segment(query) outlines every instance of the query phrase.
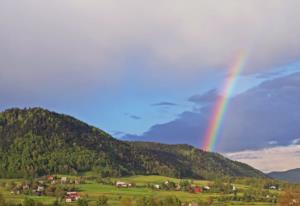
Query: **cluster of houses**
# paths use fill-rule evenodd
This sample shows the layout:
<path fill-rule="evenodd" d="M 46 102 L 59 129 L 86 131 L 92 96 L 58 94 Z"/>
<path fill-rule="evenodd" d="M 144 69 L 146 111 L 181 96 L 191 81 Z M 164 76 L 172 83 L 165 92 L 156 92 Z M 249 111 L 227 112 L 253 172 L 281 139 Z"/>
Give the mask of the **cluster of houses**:
<path fill-rule="evenodd" d="M 57 181 L 55 177 L 53 176 L 49 176 L 47 177 L 48 181 L 51 181 L 51 184 L 61 183 L 62 184 L 79 184 L 81 183 L 80 180 L 76 179 L 75 180 L 69 179 L 66 177 L 61 177 L 60 180 Z M 76 201 L 77 201 L 81 198 L 80 197 L 79 193 L 75 191 L 70 191 L 72 192 L 66 192 L 66 194 L 64 198 L 66 203 L 70 203 Z"/>
<path fill-rule="evenodd" d="M 45 195 L 49 195 L 50 188 L 60 184 L 81 184 L 82 181 L 79 179 L 70 179 L 66 177 L 60 177 L 60 178 L 53 176 L 49 175 L 49 176 L 42 178 L 39 180 L 33 182 L 27 183 L 26 182 L 19 184 L 15 185 L 10 188 L 11 194 L 17 195 L 22 194 L 33 194 L 39 196 Z M 72 191 L 66 191 L 64 197 L 65 201 L 69 203 L 72 202 L 76 201 L 80 199 L 80 196 L 78 192 Z"/>
<path fill-rule="evenodd" d="M 30 193 L 34 194 L 38 196 L 44 195 L 46 185 L 45 187 L 45 185 L 44 181 L 39 181 L 34 184 L 31 185 L 26 183 L 21 184 L 17 185 L 12 188 L 11 189 L 11 194 L 13 194 L 17 195 L 25 193 Z"/>
<path fill-rule="evenodd" d="M 175 182 L 166 181 L 161 184 L 154 184 L 150 187 L 156 190 L 169 190 L 182 191 L 186 191 L 188 192 L 198 194 L 196 193 L 201 193 L 204 191 L 209 191 L 211 187 L 207 186 L 197 186 L 189 185 L 188 187 L 184 188 L 179 184 L 173 183 Z M 125 182 L 121 181 L 117 181 L 115 184 L 116 187 L 121 188 L 129 188 L 134 186 L 134 184 L 132 183 Z"/>
<path fill-rule="evenodd" d="M 154 185 L 154 188 L 157 189 L 166 188 L 170 190 L 171 189 L 172 191 L 172 189 L 176 191 L 184 191 L 197 194 L 205 191 L 209 191 L 210 189 L 210 187 L 208 186 L 204 186 L 192 185 L 191 183 L 185 184 L 177 184 L 173 182 L 167 181 L 166 181 L 161 185 Z"/>
<path fill-rule="evenodd" d="M 81 184 L 83 181 L 80 179 L 69 179 L 66 177 L 57 178 L 57 177 L 50 175 L 48 176 L 47 177 L 48 182 L 50 182 L 52 184 L 60 184 L 58 183 L 63 184 Z"/>

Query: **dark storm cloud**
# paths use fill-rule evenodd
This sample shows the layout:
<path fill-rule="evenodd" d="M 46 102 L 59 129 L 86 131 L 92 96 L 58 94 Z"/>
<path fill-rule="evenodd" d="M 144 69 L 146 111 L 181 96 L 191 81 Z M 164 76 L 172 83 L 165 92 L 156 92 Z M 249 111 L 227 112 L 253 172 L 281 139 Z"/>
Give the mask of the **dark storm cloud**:
<path fill-rule="evenodd" d="M 299 103 L 300 97 L 300 72 L 289 76 L 269 81 L 268 81 L 253 89 L 232 99 L 224 122 L 222 134 L 220 138 L 220 147 L 224 150 L 257 149 L 265 146 L 266 142 L 277 141 L 279 145 L 288 145 L 300 135 L 300 107 Z"/>
<path fill-rule="evenodd" d="M 217 96 L 217 94 L 216 89 L 214 89 L 209 91 L 204 94 L 200 94 L 191 96 L 188 100 L 188 101 L 198 104 L 203 104 L 212 103 L 216 100 Z"/>
<path fill-rule="evenodd" d="M 300 91 L 300 73 L 296 73 L 292 75 L 268 81 L 233 98 L 230 102 L 230 104 L 224 120 L 217 147 L 218 151 L 236 151 L 248 149 L 258 149 L 270 146 L 269 141 L 277 141 L 279 145 L 289 145 L 300 136 Z M 168 143 L 178 143 L 187 142 L 196 146 L 200 145 L 210 114 L 210 104 L 199 111 L 184 112 L 176 119 L 170 122 L 163 124 L 154 125 L 146 132 L 141 136 L 135 136 L 134 139 L 163 142 Z M 206 99 L 212 91 L 209 92 L 195 99 Z"/>
<path fill-rule="evenodd" d="M 198 136 L 200 139 L 199 131 L 204 130 L 198 124 L 198 122 L 201 122 L 202 116 L 201 114 L 192 112 L 185 112 L 180 115 L 180 117 L 173 121 L 163 124 L 158 124 L 153 126 L 146 132 L 142 136 L 134 135 L 128 135 L 124 136 L 124 139 L 135 140 L 152 141 L 166 143 L 171 144 L 175 144 L 186 143 L 199 146 L 199 141 Z"/>

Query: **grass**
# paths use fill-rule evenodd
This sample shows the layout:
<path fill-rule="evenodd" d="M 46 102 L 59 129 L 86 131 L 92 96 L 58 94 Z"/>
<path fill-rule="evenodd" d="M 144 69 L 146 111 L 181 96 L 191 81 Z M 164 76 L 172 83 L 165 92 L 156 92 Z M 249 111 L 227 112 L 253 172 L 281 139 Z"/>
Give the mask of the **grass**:
<path fill-rule="evenodd" d="M 111 206 L 115 206 L 119 205 L 121 199 L 125 197 L 129 197 L 135 200 L 141 197 L 145 196 L 149 197 L 150 196 L 161 198 L 169 196 L 176 196 L 181 200 L 191 202 L 191 201 L 206 200 L 211 197 L 217 197 L 222 194 L 211 193 L 207 193 L 195 194 L 186 192 L 178 191 L 156 191 L 146 187 L 147 184 L 160 184 L 168 180 L 178 183 L 182 180 L 161 176 L 132 176 L 130 177 L 116 178 L 112 178 L 112 181 L 117 181 L 134 182 L 136 185 L 136 187 L 130 188 L 118 188 L 113 185 L 108 185 L 100 184 L 92 180 L 86 181 L 86 184 L 80 184 L 75 186 L 78 188 L 82 196 L 87 195 L 89 199 L 93 203 L 99 196 L 104 195 L 109 198 L 109 203 Z M 3 188 L 0 188 L 0 192 L 10 201 L 16 203 L 20 203 L 24 200 L 25 196 L 23 195 L 14 195 L 9 192 Z M 54 197 L 38 196 L 27 196 L 41 202 L 48 204 L 51 204 L 55 199 Z M 242 206 L 249 205 L 270 206 L 275 204 L 265 203 L 256 203 L 230 202 L 225 205 L 229 205 Z M 193 180 L 193 183 L 199 185 L 204 186 L 209 184 L 211 182 L 207 181 Z M 20 180 L 13 179 L 15 180 L 0 179 L 0 183 L 9 181 L 20 182 L 23 180 L 19 179 Z M 248 186 L 242 185 L 237 185 L 238 188 L 245 188 Z"/>

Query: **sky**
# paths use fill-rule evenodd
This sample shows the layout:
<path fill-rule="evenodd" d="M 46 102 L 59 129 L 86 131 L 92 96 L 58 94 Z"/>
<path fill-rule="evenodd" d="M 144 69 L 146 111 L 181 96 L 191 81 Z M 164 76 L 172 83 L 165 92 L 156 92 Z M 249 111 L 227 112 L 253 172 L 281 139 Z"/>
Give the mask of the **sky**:
<path fill-rule="evenodd" d="M 50 1 L 30 0 L 18 1 L 0 0 L 0 111 L 13 107 L 41 107 L 62 113 L 68 114 L 106 131 L 116 138 L 127 140 L 156 141 L 166 143 L 185 143 L 200 148 L 211 117 L 211 111 L 219 95 L 231 65 L 240 49 L 246 52 L 245 65 L 229 98 L 229 103 L 217 138 L 215 150 L 233 159 L 245 162 L 264 171 L 284 170 L 300 167 L 300 162 L 293 158 L 300 154 L 300 105 L 300 37 L 300 2 L 296 0 L 250 0 L 242 1 L 192 0 L 188 1 L 170 0 L 154 0 L 146 2 L 135 0 L 120 1 L 116 0 L 54 0 Z M 276 161 L 274 154 L 284 157 L 287 161 Z"/>

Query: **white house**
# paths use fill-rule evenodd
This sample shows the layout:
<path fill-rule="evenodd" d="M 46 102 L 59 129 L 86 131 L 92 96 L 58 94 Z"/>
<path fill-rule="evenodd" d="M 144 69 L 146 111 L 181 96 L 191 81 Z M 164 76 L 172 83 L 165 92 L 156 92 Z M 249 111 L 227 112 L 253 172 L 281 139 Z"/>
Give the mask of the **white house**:
<path fill-rule="evenodd" d="M 206 190 L 210 190 L 210 187 L 208 186 L 204 186 L 203 189 Z"/>
<path fill-rule="evenodd" d="M 119 187 L 131 187 L 132 185 L 132 184 L 124 182 L 118 181 L 117 183 L 116 181 L 116 186 Z"/>
<path fill-rule="evenodd" d="M 152 186 L 156 189 L 160 189 L 161 187 L 159 186 L 161 185 L 155 184 Z"/>

